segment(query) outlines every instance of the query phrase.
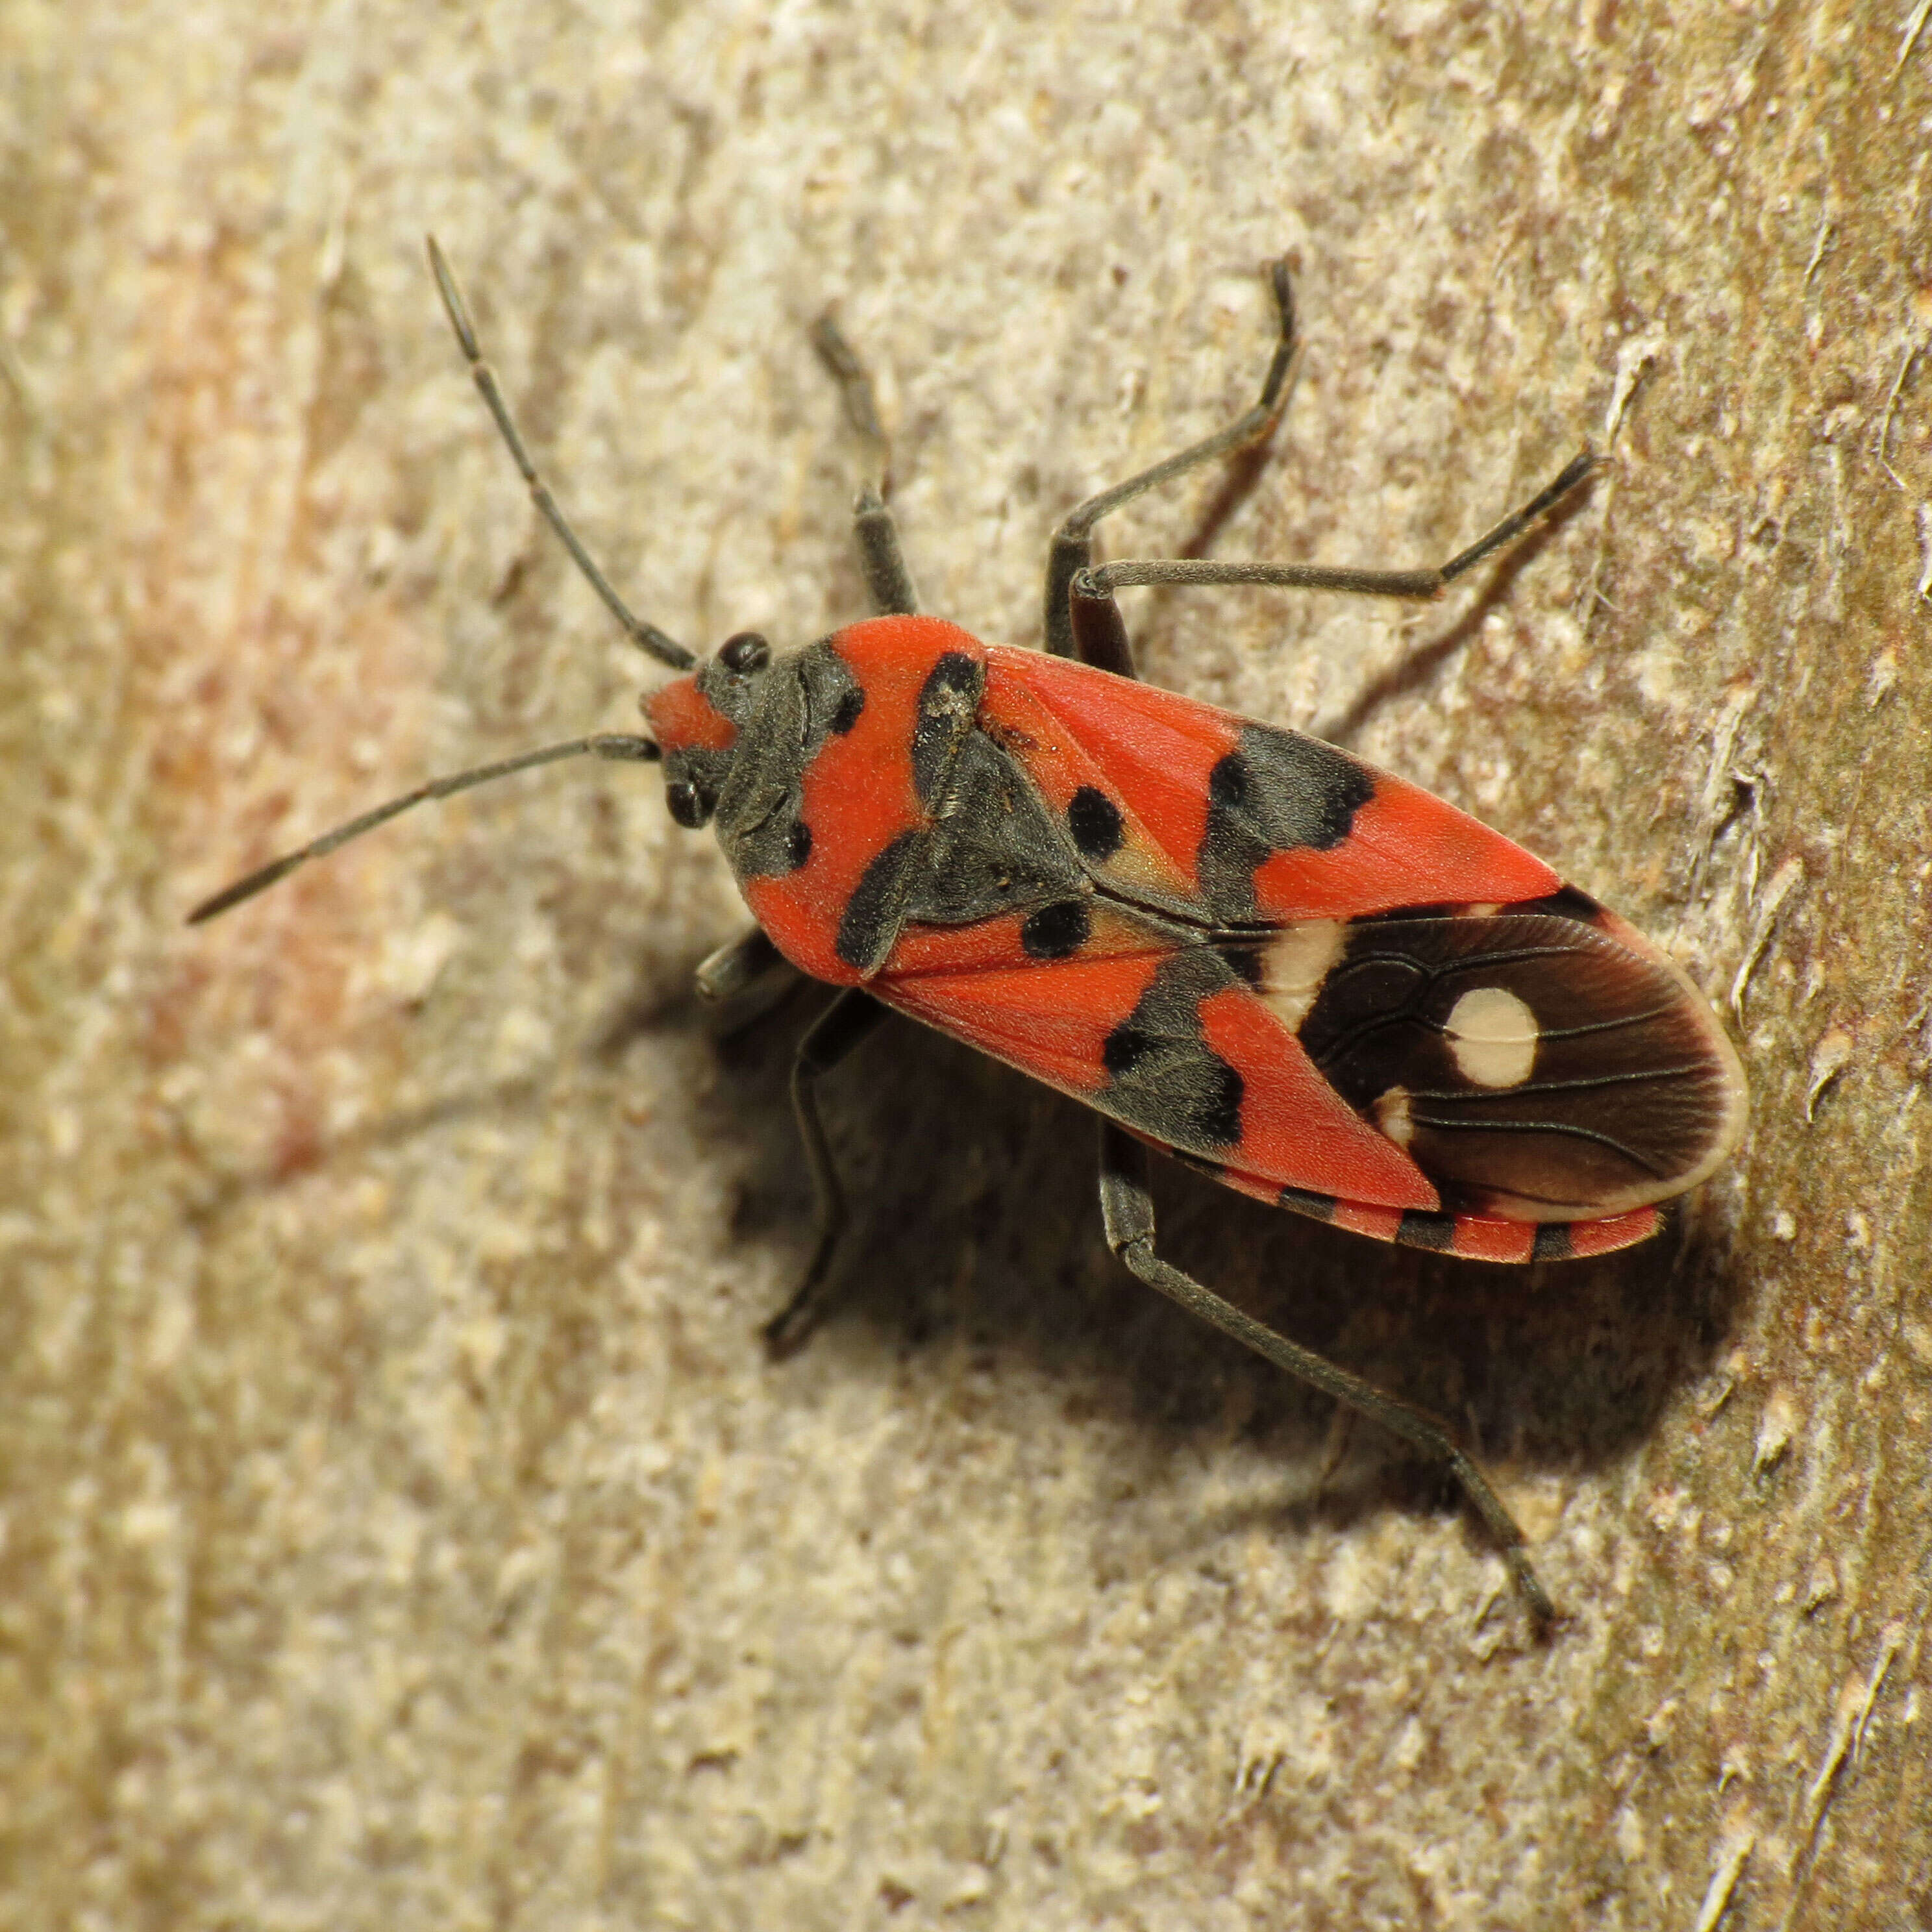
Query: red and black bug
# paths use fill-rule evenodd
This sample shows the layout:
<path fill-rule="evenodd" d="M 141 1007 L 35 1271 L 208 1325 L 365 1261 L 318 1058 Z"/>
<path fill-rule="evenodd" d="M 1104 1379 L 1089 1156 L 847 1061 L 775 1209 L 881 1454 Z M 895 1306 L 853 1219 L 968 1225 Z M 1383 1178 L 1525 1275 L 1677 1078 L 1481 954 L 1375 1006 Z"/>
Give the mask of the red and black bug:
<path fill-rule="evenodd" d="M 1526 1262 L 1606 1253 L 1653 1233 L 1661 1204 L 1701 1183 L 1736 1144 L 1746 1103 L 1740 1063 L 1706 1003 L 1663 952 L 1529 854 L 1446 803 L 1325 743 L 1137 682 L 1114 590 L 1154 583 L 1252 584 L 1426 598 L 1516 536 L 1585 481 L 1597 459 L 1580 454 L 1534 499 L 1439 569 L 1408 572 L 1193 561 L 1090 562 L 1093 527 L 1130 499 L 1268 434 L 1283 404 L 1296 338 L 1286 265 L 1271 271 L 1280 332 L 1259 400 L 1230 428 L 1076 508 L 1055 533 L 1047 567 L 1044 652 L 988 645 L 916 608 L 893 520 L 875 488 L 858 498 L 856 535 L 876 615 L 788 652 L 741 632 L 704 662 L 632 614 L 583 549 L 528 457 L 446 264 L 430 244 L 438 287 L 476 382 L 542 511 L 632 639 L 680 674 L 644 698 L 650 736 L 600 734 L 422 786 L 234 884 L 191 915 L 206 920 L 415 803 L 560 758 L 662 760 L 670 812 L 686 827 L 713 826 L 757 924 L 700 968 L 708 993 L 728 994 L 782 962 L 842 989 L 803 1039 L 791 1092 L 818 1203 L 818 1240 L 796 1294 L 766 1330 L 775 1348 L 792 1346 L 808 1326 L 845 1213 L 815 1102 L 815 1082 L 892 1010 L 983 1049 L 1099 1112 L 1102 1209 L 1108 1243 L 1142 1280 L 1451 1466 L 1505 1552 L 1538 1620 L 1552 1613 L 1508 1510 L 1444 1426 L 1258 1323 L 1158 1256 L 1145 1154 L 1154 1146 L 1244 1193 L 1376 1238 L 1482 1260 Z M 819 339 L 858 428 L 884 451 L 864 371 L 828 324 Z"/>

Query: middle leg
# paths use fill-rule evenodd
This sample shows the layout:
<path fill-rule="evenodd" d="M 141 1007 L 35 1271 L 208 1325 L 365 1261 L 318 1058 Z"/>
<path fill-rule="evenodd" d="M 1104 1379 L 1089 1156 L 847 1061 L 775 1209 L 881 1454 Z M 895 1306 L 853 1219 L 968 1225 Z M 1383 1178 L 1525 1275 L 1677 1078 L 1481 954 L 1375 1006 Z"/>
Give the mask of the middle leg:
<path fill-rule="evenodd" d="M 808 1029 L 797 1051 L 791 1077 L 791 1099 L 813 1185 L 815 1207 L 814 1241 L 812 1254 L 790 1300 L 762 1331 L 772 1356 L 782 1358 L 797 1352 L 823 1312 L 824 1279 L 849 1215 L 845 1196 L 832 1162 L 818 1110 L 815 1082 L 849 1055 L 885 1018 L 886 1010 L 859 988 L 842 990 Z"/>
<path fill-rule="evenodd" d="M 1130 646 L 1117 611 L 1069 602 L 1072 585 L 1090 566 L 1093 529 L 1101 519 L 1147 492 L 1225 454 L 1256 443 L 1271 432 L 1286 402 L 1289 376 L 1298 346 L 1288 263 L 1280 260 L 1270 266 L 1270 286 L 1276 308 L 1278 330 L 1275 346 L 1258 400 L 1233 424 L 1117 485 L 1085 500 L 1064 518 L 1051 541 L 1043 611 L 1045 649 L 1052 655 L 1070 657 L 1130 677 L 1136 675 Z"/>

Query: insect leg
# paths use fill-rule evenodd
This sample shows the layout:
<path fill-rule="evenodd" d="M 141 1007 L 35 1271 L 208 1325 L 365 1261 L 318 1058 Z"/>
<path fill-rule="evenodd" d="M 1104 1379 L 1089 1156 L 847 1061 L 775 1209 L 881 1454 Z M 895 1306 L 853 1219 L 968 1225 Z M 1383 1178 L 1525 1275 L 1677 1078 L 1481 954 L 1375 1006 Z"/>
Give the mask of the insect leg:
<path fill-rule="evenodd" d="M 845 1197 L 833 1165 L 818 1112 L 814 1082 L 845 1058 L 886 1017 L 886 1010 L 859 988 L 848 988 L 839 994 L 814 1022 L 799 1046 L 790 1078 L 792 1102 L 816 1198 L 814 1247 L 797 1286 L 785 1306 L 764 1326 L 764 1336 L 772 1355 L 780 1359 L 796 1352 L 823 1312 L 823 1285 L 830 1260 L 848 1218 Z"/>
<path fill-rule="evenodd" d="M 1255 584 L 1423 599 L 1439 597 L 1449 584 L 1539 521 L 1593 473 L 1602 460 L 1586 450 L 1573 459 L 1540 492 L 1504 518 L 1473 544 L 1440 567 L 1409 571 L 1303 565 L 1229 562 L 1212 559 L 1121 560 L 1079 572 L 1072 582 L 1072 600 L 1103 603 L 1119 588 L 1151 584 Z"/>
<path fill-rule="evenodd" d="M 1499 1547 L 1540 1631 L 1556 1620 L 1555 1608 L 1527 1558 L 1522 1533 L 1480 1469 L 1436 1419 L 1377 1390 L 1366 1382 L 1268 1328 L 1162 1259 L 1155 1250 L 1155 1216 L 1147 1181 L 1147 1150 L 1113 1122 L 1102 1121 L 1100 1136 L 1100 1198 L 1108 1244 L 1136 1276 L 1192 1312 L 1243 1342 L 1282 1369 L 1376 1421 L 1422 1453 L 1447 1465 Z"/>
<path fill-rule="evenodd" d="M 741 995 L 787 962 L 762 928 L 754 925 L 706 958 L 696 969 L 695 979 L 698 992 L 708 1001 L 721 1003 Z"/>
<path fill-rule="evenodd" d="M 426 238 L 430 261 L 443 304 L 476 386 L 488 408 L 536 505 L 566 548 L 580 572 L 632 642 L 649 655 L 676 670 L 690 669 L 697 662 L 692 653 L 656 626 L 634 616 L 585 548 L 536 469 L 504 398 L 495 370 L 483 356 L 461 290 L 433 236 Z"/>
<path fill-rule="evenodd" d="M 839 386 L 848 422 L 873 452 L 877 480 L 862 486 L 855 504 L 855 537 L 872 608 L 878 615 L 914 614 L 919 608 L 916 588 L 904 558 L 895 521 L 884 500 L 890 487 L 890 445 L 879 422 L 870 375 L 829 314 L 814 323 L 812 333 L 814 349 Z"/>
<path fill-rule="evenodd" d="M 854 533 L 870 601 L 876 615 L 914 614 L 919 610 L 916 590 L 903 556 L 895 519 L 879 494 L 868 486 L 861 490 L 854 506 Z"/>
<path fill-rule="evenodd" d="M 1070 611 L 1070 591 L 1075 578 L 1091 565 L 1091 531 L 1100 520 L 1135 498 L 1202 465 L 1261 440 L 1272 430 L 1286 403 L 1297 338 L 1288 267 L 1285 260 L 1271 264 L 1269 277 L 1278 314 L 1278 337 L 1259 396 L 1255 404 L 1233 424 L 1152 467 L 1080 503 L 1062 522 L 1051 541 L 1044 596 L 1045 648 L 1052 655 L 1076 657 L 1127 676 L 1134 674 L 1117 616 L 1110 628 L 1099 613 L 1082 620 Z"/>
<path fill-rule="evenodd" d="M 751 1030 L 781 1004 L 805 977 L 788 962 L 760 928 L 753 926 L 704 958 L 694 974 L 698 992 L 709 1004 L 725 1010 L 717 1037 L 727 1040 Z"/>

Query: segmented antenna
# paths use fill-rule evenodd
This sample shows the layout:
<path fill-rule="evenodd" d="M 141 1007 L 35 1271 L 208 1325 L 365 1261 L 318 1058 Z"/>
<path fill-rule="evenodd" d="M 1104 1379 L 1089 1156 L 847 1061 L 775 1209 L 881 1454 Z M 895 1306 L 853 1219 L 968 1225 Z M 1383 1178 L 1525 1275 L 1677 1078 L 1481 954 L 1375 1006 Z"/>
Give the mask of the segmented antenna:
<path fill-rule="evenodd" d="M 656 742 L 638 734 L 598 734 L 575 739 L 433 779 L 358 816 L 226 886 L 196 907 L 188 916 L 188 924 L 202 923 L 255 896 L 310 861 L 324 856 L 410 808 L 521 771 L 584 754 L 618 761 L 652 761 L 661 755 Z M 484 358 L 462 292 L 434 236 L 426 237 L 429 260 L 441 299 L 475 383 L 526 485 L 532 501 L 565 546 L 577 566 L 634 645 L 676 670 L 688 670 L 698 662 L 694 654 L 656 626 L 641 621 L 632 613 L 585 549 L 531 459 L 491 365 Z"/>
<path fill-rule="evenodd" d="M 662 755 L 656 742 L 640 735 L 604 734 L 575 739 L 431 780 L 342 824 L 295 851 L 278 858 L 213 895 L 188 915 L 187 924 L 203 923 L 260 892 L 312 860 L 321 858 L 419 804 L 442 799 L 518 772 L 584 754 L 618 761 L 654 762 Z"/>
<path fill-rule="evenodd" d="M 443 305 L 476 383 L 527 487 L 532 500 L 564 544 L 578 568 L 637 647 L 674 670 L 688 670 L 697 663 L 696 656 L 655 626 L 640 620 L 632 614 L 586 550 L 536 469 L 508 406 L 493 368 L 483 356 L 461 290 L 434 236 L 425 237 L 429 259 Z"/>

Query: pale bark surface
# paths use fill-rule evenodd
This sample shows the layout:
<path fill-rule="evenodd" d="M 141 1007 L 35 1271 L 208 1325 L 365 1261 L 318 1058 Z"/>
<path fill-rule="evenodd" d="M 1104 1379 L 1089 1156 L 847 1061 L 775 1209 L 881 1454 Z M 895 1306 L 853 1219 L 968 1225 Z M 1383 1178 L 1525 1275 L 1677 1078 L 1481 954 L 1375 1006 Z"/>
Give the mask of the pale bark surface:
<path fill-rule="evenodd" d="M 1863 1 L 1179 9 L 10 3 L 1 12 L 6 1156 L 0 1166 L 0 1923 L 22 1927 L 1898 1927 L 1932 1916 L 1928 1561 L 1932 1561 L 1932 1299 L 1924 1148 L 1931 958 L 1932 37 L 1924 8 Z M 1078 1110 L 910 1029 L 882 1034 L 833 1086 L 830 1118 L 860 1203 L 844 1300 L 800 1359 L 773 1367 L 753 1330 L 800 1264 L 808 1202 L 782 1095 L 797 1005 L 725 1046 L 688 992 L 691 969 L 742 914 L 710 842 L 679 832 L 650 773 L 587 767 L 530 777 L 423 816 L 189 933 L 181 915 L 226 877 L 430 772 L 590 728 L 623 728 L 648 673 L 613 638 L 496 447 L 422 260 L 433 226 L 466 277 L 526 430 L 594 548 L 643 610 L 710 646 L 740 628 L 796 642 L 862 609 L 844 537 L 856 453 L 805 341 L 834 301 L 874 365 L 896 439 L 898 503 L 928 606 L 1002 641 L 1036 635 L 1039 564 L 1057 514 L 1245 404 L 1265 350 L 1258 270 L 1289 251 L 1308 353 L 1288 429 L 1244 490 L 1210 477 L 1136 509 L 1112 554 L 1431 561 L 1607 436 L 1614 462 L 1571 514 L 1503 566 L 1420 616 L 1286 593 L 1130 593 L 1150 676 L 1279 722 L 1312 725 L 1475 810 L 1613 902 L 1732 1009 L 1756 1092 L 1744 1153 L 1677 1236 L 1604 1264 L 1531 1274 L 1438 1263 L 1271 1214 L 1164 1175 L 1178 1258 L 1384 1384 L 1456 1417 L 1482 1444 L 1574 1622 L 1546 1648 L 1528 1642 L 1500 1567 L 1432 1477 L 1157 1302 L 1110 1262 Z"/>

